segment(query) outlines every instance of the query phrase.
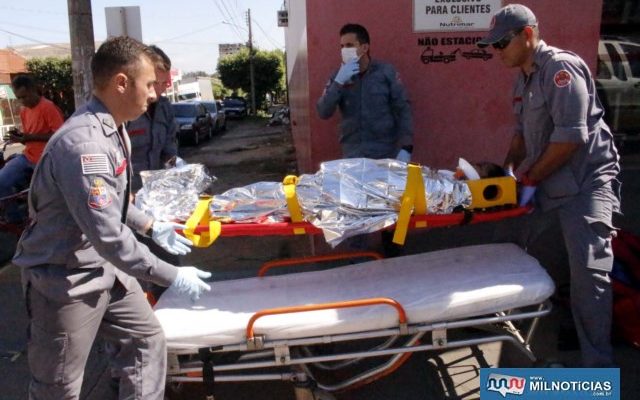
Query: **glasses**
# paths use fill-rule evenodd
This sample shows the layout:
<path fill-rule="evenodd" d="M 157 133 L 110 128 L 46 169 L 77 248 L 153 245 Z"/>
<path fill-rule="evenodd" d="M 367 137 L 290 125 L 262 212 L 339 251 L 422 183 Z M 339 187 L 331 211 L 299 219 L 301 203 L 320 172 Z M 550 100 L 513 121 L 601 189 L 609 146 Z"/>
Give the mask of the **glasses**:
<path fill-rule="evenodd" d="M 520 28 L 520 29 L 512 31 L 504 36 L 498 41 L 492 44 L 493 48 L 495 49 L 502 50 L 506 48 L 514 38 L 520 34 L 524 29 L 525 28 Z"/>

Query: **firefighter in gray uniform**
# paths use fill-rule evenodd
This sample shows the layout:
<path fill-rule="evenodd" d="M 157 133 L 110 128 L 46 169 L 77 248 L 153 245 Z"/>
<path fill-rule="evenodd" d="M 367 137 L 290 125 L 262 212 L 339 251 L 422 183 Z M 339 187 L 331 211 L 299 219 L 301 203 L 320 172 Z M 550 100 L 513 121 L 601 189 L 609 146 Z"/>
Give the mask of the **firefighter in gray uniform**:
<path fill-rule="evenodd" d="M 395 158 L 408 163 L 413 149 L 412 120 L 410 106 L 405 89 L 401 83 L 398 74 L 392 65 L 371 59 L 369 55 L 369 34 L 365 28 L 356 24 L 347 24 L 340 30 L 340 37 L 343 65 L 329 80 L 321 97 L 317 103 L 317 112 L 321 119 L 329 119 L 338 107 L 341 111 L 340 142 L 344 158 L 366 157 L 375 159 L 388 158 Z"/>
<path fill-rule="evenodd" d="M 488 36 L 477 44 L 482 47 L 492 45 L 506 66 L 520 68 L 521 72 L 514 88 L 513 106 L 518 123 L 503 167 L 517 169 L 521 174 L 521 206 L 534 201 L 538 208 L 531 218 L 530 239 L 554 221 L 559 221 L 568 255 L 571 281 L 571 306 L 582 354 L 582 362 L 585 367 L 608 367 L 614 365 L 610 335 L 612 312 L 612 295 L 609 274 L 613 264 L 611 240 L 615 232 L 612 222 L 613 213 L 620 210 L 618 173 L 619 159 L 610 130 L 603 120 L 603 109 L 597 97 L 594 81 L 585 62 L 574 53 L 549 46 L 539 38 L 537 20 L 532 11 L 523 5 L 511 4 L 501 9 L 494 17 L 494 25 Z"/>
<path fill-rule="evenodd" d="M 192 267 L 178 268 L 157 258 L 135 239 L 133 230 L 146 234 L 156 223 L 129 205 L 130 179 L 131 171 L 128 136 L 122 125 L 126 120 L 137 118 L 155 96 L 153 85 L 155 77 L 149 49 L 133 39 L 118 36 L 103 43 L 92 59 L 94 95 L 87 105 L 78 109 L 50 140 L 34 173 L 29 197 L 31 222 L 20 240 L 13 262 L 21 268 L 29 319 L 28 356 L 32 377 L 29 390 L 29 399 L 79 399 L 85 365 L 93 342 L 98 332 L 120 350 L 112 361 L 121 370 L 120 399 L 163 399 L 166 368 L 166 345 L 163 332 L 135 277 L 151 281 L 189 295 L 195 300 L 210 287 L 200 279 L 211 275 Z M 160 241 L 169 246 L 175 239 L 175 230 L 169 225 Z"/>
<path fill-rule="evenodd" d="M 165 165 L 174 162 L 178 154 L 176 136 L 177 126 L 172 108 L 168 97 L 161 96 L 171 84 L 171 62 L 168 56 L 159 48 L 155 46 L 149 46 L 158 57 L 155 67 L 156 81 L 154 86 L 158 100 L 151 104 L 146 112 L 134 121 L 128 122 L 126 126 L 131 142 L 131 156 L 133 171 L 132 192 L 137 192 L 142 186 L 140 171 L 164 169 Z"/>

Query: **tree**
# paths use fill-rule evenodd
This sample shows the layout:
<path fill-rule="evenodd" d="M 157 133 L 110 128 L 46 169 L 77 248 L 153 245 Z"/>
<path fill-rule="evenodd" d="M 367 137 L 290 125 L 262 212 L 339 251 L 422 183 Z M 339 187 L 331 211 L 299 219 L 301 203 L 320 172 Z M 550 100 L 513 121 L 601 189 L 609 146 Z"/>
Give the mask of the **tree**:
<path fill-rule="evenodd" d="M 267 92 L 272 96 L 276 93 L 282 91 L 282 78 L 284 74 L 283 60 L 281 51 L 270 51 L 254 50 L 254 70 L 256 107 L 263 109 Z M 217 69 L 221 80 L 225 87 L 234 90 L 242 89 L 245 93 L 250 93 L 251 87 L 250 83 L 249 48 L 244 48 L 234 55 L 224 57 L 219 60 Z"/>
<path fill-rule="evenodd" d="M 73 83 L 71 58 L 59 58 L 49 57 L 47 58 L 35 58 L 27 61 L 26 64 L 27 69 L 38 82 L 42 90 L 42 95 L 54 102 L 63 112 L 65 118 L 71 115 L 75 111 L 74 100 Z"/>
<path fill-rule="evenodd" d="M 188 78 L 207 77 L 211 76 L 210 75 L 203 71 L 191 71 L 183 74 L 182 77 L 183 79 Z"/>

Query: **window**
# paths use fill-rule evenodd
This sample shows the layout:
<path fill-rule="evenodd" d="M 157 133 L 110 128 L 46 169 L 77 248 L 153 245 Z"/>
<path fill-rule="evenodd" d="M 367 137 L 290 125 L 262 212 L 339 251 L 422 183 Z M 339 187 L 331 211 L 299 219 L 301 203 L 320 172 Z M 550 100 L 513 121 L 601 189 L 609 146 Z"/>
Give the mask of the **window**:
<path fill-rule="evenodd" d="M 626 44 L 621 43 L 620 46 L 627 59 L 631 71 L 631 75 L 636 78 L 640 78 L 640 45 Z"/>
<path fill-rule="evenodd" d="M 614 45 L 610 43 L 605 43 L 605 47 L 610 58 L 614 74 L 618 79 L 625 81 L 627 80 L 627 78 L 621 58 L 614 46 Z"/>

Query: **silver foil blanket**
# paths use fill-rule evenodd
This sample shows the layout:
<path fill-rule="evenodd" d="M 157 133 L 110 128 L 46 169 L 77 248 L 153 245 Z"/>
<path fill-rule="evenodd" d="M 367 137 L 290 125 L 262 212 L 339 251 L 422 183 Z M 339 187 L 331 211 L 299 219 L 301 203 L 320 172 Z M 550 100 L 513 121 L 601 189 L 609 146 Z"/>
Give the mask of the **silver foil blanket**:
<path fill-rule="evenodd" d="M 195 209 L 200 195 L 205 192 L 216 178 L 209 175 L 203 164 L 187 164 L 182 166 L 164 170 L 141 171 L 143 186 L 136 195 L 135 205 L 158 221 L 186 221 Z"/>
<path fill-rule="evenodd" d="M 407 164 L 393 159 L 376 160 L 360 158 L 338 160 L 322 163 L 317 174 L 300 176 L 296 187 L 297 197 L 305 219 L 324 232 L 325 240 L 334 247 L 348 237 L 376 231 L 395 223 L 407 177 Z M 220 195 L 214 196 L 210 206 L 212 218 L 228 222 L 282 222 L 289 216 L 282 184 L 274 182 L 260 182 L 248 186 L 232 189 Z M 449 214 L 458 206 L 467 207 L 471 204 L 471 194 L 466 183 L 451 178 L 451 174 L 440 173 L 427 167 L 422 167 L 427 202 L 428 214 Z"/>

